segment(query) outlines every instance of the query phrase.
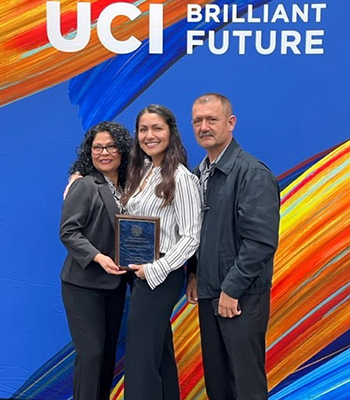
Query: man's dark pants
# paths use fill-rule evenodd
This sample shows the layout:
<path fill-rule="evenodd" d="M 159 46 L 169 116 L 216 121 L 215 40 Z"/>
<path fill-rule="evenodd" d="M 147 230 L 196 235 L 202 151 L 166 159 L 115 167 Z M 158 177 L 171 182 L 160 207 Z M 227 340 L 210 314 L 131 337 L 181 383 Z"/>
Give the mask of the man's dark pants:
<path fill-rule="evenodd" d="M 239 301 L 242 310 L 242 314 L 233 318 L 224 318 L 214 315 L 212 304 L 212 299 L 205 299 L 199 300 L 199 314 L 203 361 L 206 389 L 209 400 L 267 400 L 267 382 L 265 370 L 265 340 L 270 308 L 270 290 L 261 294 L 243 295 Z"/>

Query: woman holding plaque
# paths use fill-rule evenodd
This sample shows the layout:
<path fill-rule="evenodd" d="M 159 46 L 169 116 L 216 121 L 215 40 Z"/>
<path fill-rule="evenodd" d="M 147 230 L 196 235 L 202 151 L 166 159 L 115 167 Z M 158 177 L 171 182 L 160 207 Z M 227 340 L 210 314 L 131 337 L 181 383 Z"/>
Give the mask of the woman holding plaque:
<path fill-rule="evenodd" d="M 150 105 L 139 113 L 136 120 L 136 134 L 130 162 L 127 182 L 123 201 L 130 215 L 160 217 L 160 258 L 151 263 L 140 265 L 129 265 L 137 277 L 134 281 L 129 310 L 127 336 L 125 370 L 125 400 L 180 400 L 177 369 L 175 360 L 170 319 L 174 307 L 182 290 L 184 279 L 184 264 L 195 252 L 199 245 L 201 217 L 198 178 L 186 169 L 187 156 L 181 141 L 175 118 L 172 112 L 164 106 Z"/>
<path fill-rule="evenodd" d="M 108 400 L 114 373 L 116 348 L 123 311 L 126 289 L 125 271 L 121 271 L 114 261 L 114 216 L 121 211 L 121 191 L 125 184 L 129 155 L 132 139 L 127 130 L 119 123 L 103 122 L 88 130 L 80 147 L 77 161 L 73 164 L 71 171 L 79 171 L 84 177 L 75 181 L 70 188 L 63 205 L 60 229 L 60 237 L 68 252 L 61 274 L 63 300 L 76 355 L 74 371 L 74 400 Z"/>

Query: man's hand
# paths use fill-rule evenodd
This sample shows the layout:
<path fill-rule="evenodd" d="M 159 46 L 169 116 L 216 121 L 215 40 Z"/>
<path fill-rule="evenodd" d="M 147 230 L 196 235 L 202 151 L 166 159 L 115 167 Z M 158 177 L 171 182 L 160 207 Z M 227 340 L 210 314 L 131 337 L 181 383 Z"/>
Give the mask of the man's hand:
<path fill-rule="evenodd" d="M 68 193 L 70 188 L 74 181 L 83 177 L 83 176 L 78 173 L 75 173 L 69 176 L 67 187 L 66 185 L 63 195 L 63 196 L 64 201 Z"/>
<path fill-rule="evenodd" d="M 187 301 L 192 304 L 196 304 L 198 302 L 197 283 L 196 277 L 194 273 L 190 273 L 187 280 L 187 286 L 186 291 Z"/>
<path fill-rule="evenodd" d="M 100 253 L 95 256 L 93 260 L 97 263 L 100 264 L 103 269 L 109 274 L 117 275 L 121 275 L 126 273 L 126 271 L 120 270 L 120 268 L 115 264 L 111 258 L 107 256 Z"/>
<path fill-rule="evenodd" d="M 232 298 L 222 291 L 220 295 L 218 307 L 218 312 L 221 317 L 226 318 L 232 318 L 240 315 L 241 314 L 241 310 L 237 299 Z"/>
<path fill-rule="evenodd" d="M 144 271 L 144 267 L 143 265 L 129 264 L 128 267 L 132 269 L 135 273 L 136 276 L 141 279 L 144 280 L 146 279 Z"/>

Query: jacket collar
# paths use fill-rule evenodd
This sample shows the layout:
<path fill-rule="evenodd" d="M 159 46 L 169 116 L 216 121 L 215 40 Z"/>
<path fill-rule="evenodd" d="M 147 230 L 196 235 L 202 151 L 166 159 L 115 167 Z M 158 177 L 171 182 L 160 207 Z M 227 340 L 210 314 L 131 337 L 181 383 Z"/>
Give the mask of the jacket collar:
<path fill-rule="evenodd" d="M 95 170 L 94 169 L 91 173 L 96 184 L 98 184 L 98 190 L 101 196 L 103 202 L 106 208 L 110 221 L 112 225 L 113 229 L 115 229 L 115 215 L 120 214 L 120 210 L 105 179 L 102 173 Z"/>
<path fill-rule="evenodd" d="M 238 156 L 242 150 L 237 141 L 233 138 L 223 155 L 216 165 L 215 168 L 221 170 L 224 174 L 228 175 L 232 169 Z"/>
<path fill-rule="evenodd" d="M 93 169 L 91 173 L 92 177 L 93 175 L 94 182 L 98 184 L 102 184 L 106 183 L 106 181 L 102 173 L 101 173 L 95 169 Z"/>

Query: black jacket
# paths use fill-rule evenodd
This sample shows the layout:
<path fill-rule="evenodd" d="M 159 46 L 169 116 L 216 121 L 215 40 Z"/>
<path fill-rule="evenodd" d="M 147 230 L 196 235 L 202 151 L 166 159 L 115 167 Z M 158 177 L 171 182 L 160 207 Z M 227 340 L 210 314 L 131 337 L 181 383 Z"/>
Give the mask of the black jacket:
<path fill-rule="evenodd" d="M 238 299 L 245 293 L 260 293 L 271 287 L 274 254 L 278 244 L 279 216 L 279 186 L 276 178 L 266 166 L 254 157 L 241 149 L 237 142 L 233 139 L 209 177 L 206 196 L 206 202 L 204 206 L 200 245 L 198 253 L 197 278 L 199 298 L 211 298 L 220 296 L 221 290 L 232 297 Z"/>
<path fill-rule="evenodd" d="M 75 181 L 69 191 L 63 205 L 60 228 L 60 237 L 68 252 L 61 274 L 61 279 L 65 282 L 84 287 L 99 289 L 115 289 L 121 284 L 121 276 L 107 274 L 101 266 L 92 260 L 99 252 L 114 259 L 115 239 L 115 214 L 119 213 L 118 207 L 107 183 L 102 174 L 95 170 L 91 174 Z"/>

